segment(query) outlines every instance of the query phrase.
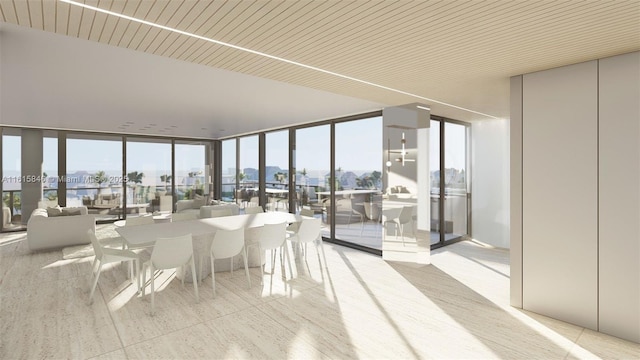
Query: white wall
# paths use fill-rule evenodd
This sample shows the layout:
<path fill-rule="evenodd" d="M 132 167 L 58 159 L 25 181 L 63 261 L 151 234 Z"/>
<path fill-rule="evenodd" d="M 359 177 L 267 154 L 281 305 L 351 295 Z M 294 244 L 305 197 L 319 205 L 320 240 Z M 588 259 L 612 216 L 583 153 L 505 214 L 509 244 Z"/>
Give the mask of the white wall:
<path fill-rule="evenodd" d="M 600 331 L 640 343 L 640 104 L 640 52 L 599 60 L 599 83 L 600 87 L 599 108 L 599 318 Z"/>
<path fill-rule="evenodd" d="M 509 121 L 504 119 L 498 120 L 489 120 L 472 123 L 471 135 L 472 157 L 472 238 L 499 248 L 509 248 L 509 167 Z"/>
<path fill-rule="evenodd" d="M 592 329 L 597 329 L 597 134 L 597 60 L 524 75 L 523 82 L 523 305 L 526 309 Z"/>
<path fill-rule="evenodd" d="M 519 209 L 511 201 L 510 218 L 512 231 L 511 248 L 521 248 L 520 256 L 512 256 L 512 291 L 522 290 L 522 308 L 640 343 L 640 102 L 640 52 L 628 54 L 512 77 L 512 111 L 511 150 L 512 161 L 522 155 L 521 168 L 511 162 L 511 199 L 523 199 Z M 518 294 L 512 294 L 512 305 L 518 306 Z M 522 276 L 513 276 L 516 271 L 522 271 Z M 520 235 L 515 231 L 520 227 Z"/>

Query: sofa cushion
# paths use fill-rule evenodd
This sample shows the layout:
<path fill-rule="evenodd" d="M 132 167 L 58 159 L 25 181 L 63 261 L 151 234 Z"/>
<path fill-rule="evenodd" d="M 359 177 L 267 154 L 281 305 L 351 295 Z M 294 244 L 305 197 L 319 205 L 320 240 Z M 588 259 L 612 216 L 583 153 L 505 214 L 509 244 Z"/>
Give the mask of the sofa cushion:
<path fill-rule="evenodd" d="M 63 216 L 62 209 L 60 206 L 55 206 L 57 207 L 47 207 L 47 216 L 50 217 Z"/>
<path fill-rule="evenodd" d="M 62 211 L 62 215 L 64 216 L 68 216 L 81 215 L 82 213 L 80 208 L 63 208 Z"/>

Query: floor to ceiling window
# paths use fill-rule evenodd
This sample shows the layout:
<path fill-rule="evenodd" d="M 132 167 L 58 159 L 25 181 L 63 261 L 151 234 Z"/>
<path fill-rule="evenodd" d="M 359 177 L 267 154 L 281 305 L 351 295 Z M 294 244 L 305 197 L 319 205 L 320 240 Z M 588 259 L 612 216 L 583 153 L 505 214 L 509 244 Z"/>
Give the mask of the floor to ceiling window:
<path fill-rule="evenodd" d="M 444 190 L 445 200 L 444 204 L 445 230 L 446 237 L 457 238 L 468 234 L 468 196 L 469 190 L 467 173 L 468 168 L 467 143 L 469 127 L 461 124 L 445 122 L 445 142 L 444 146 L 445 156 Z"/>
<path fill-rule="evenodd" d="M 66 162 L 67 169 L 66 180 L 66 203 L 67 207 L 86 206 L 90 214 L 95 214 L 97 220 L 117 219 L 122 217 L 123 190 L 122 175 L 122 137 L 112 136 L 77 134 L 68 134 L 66 146 L 67 151 Z"/>
<path fill-rule="evenodd" d="M 463 123 L 453 122 L 446 120 L 432 120 L 430 132 L 431 147 L 430 151 L 431 211 L 431 245 L 441 246 L 449 242 L 455 241 L 471 234 L 468 227 L 469 219 L 470 184 L 469 179 L 469 151 L 470 127 Z"/>
<path fill-rule="evenodd" d="M 56 131 L 48 131 L 43 134 L 43 158 L 42 169 L 43 173 L 42 200 L 47 202 L 47 204 L 56 206 L 58 203 L 58 135 Z"/>
<path fill-rule="evenodd" d="M 166 176 L 172 175 L 172 149 L 171 140 L 127 137 L 126 150 L 127 216 L 134 216 L 160 210 L 160 202 L 161 196 L 165 196 L 167 187 Z M 176 188 L 176 196 L 185 198 L 187 188 L 182 192 Z"/>
<path fill-rule="evenodd" d="M 288 211 L 289 207 L 289 191 L 288 186 L 290 173 L 289 170 L 289 130 L 270 132 L 265 135 L 265 179 L 266 187 L 265 191 L 266 197 L 265 211 Z"/>
<path fill-rule="evenodd" d="M 336 166 L 335 195 L 335 239 L 352 243 L 374 249 L 382 250 L 382 229 L 381 220 L 382 198 L 382 117 L 374 117 L 365 119 L 335 123 L 335 162 Z"/>
<path fill-rule="evenodd" d="M 237 139 L 223 140 L 221 146 L 222 151 L 221 168 L 221 196 L 222 200 L 230 202 L 236 201 L 237 173 L 236 151 L 237 147 Z"/>
<path fill-rule="evenodd" d="M 207 197 L 210 191 L 210 173 L 206 155 L 208 148 L 208 144 L 204 142 L 190 141 L 175 141 L 174 153 L 175 161 L 175 191 L 177 200 L 188 199 L 192 199 L 197 195 Z M 160 176 L 160 180 L 165 182 L 165 186 L 158 189 L 160 196 L 171 195 L 171 186 L 172 180 L 170 172 Z M 166 207 L 164 204 L 160 204 L 164 211 Z M 166 190 L 166 193 L 161 193 Z"/>
<path fill-rule="evenodd" d="M 237 191 L 236 198 L 242 209 L 250 206 L 259 206 L 259 157 L 258 136 L 247 136 L 239 139 L 239 168 L 238 179 L 239 187 Z"/>
<path fill-rule="evenodd" d="M 432 245 L 440 242 L 440 166 L 441 147 L 440 136 L 440 121 L 431 120 L 429 132 L 430 136 L 429 162 L 430 180 L 430 242 Z"/>
<path fill-rule="evenodd" d="M 291 193 L 290 196 L 295 196 L 296 202 L 296 209 L 292 209 L 297 213 L 303 208 L 313 211 L 315 217 L 322 217 L 322 236 L 331 237 L 331 208 L 332 204 L 330 197 L 331 185 L 331 132 L 330 125 L 322 125 L 297 129 L 295 135 L 296 142 L 295 147 L 295 193 Z"/>
<path fill-rule="evenodd" d="M 21 131 L 18 129 L 3 129 L 2 136 L 2 173 L 3 177 L 2 192 L 3 205 L 2 203 L 3 230 L 18 230 L 24 228 L 21 219 L 22 212 L 21 207 L 21 187 L 22 182 L 21 161 Z"/>

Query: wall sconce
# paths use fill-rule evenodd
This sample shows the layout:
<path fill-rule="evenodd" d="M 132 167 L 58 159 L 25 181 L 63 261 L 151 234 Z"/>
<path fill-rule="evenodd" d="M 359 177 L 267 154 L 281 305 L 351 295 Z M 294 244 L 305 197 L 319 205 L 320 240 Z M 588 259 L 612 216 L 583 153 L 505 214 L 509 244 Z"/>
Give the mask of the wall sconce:
<path fill-rule="evenodd" d="M 394 153 L 398 153 L 401 155 L 400 158 L 395 159 L 396 162 L 400 162 L 404 168 L 406 162 L 415 162 L 415 159 L 411 159 L 407 158 L 408 152 L 405 147 L 406 143 L 405 134 L 403 131 L 401 141 L 401 150 L 399 151 L 394 151 L 390 150 L 390 146 L 388 145 L 389 149 L 389 153 L 393 152 Z M 390 162 L 388 159 L 387 164 L 388 169 L 390 166 Z"/>

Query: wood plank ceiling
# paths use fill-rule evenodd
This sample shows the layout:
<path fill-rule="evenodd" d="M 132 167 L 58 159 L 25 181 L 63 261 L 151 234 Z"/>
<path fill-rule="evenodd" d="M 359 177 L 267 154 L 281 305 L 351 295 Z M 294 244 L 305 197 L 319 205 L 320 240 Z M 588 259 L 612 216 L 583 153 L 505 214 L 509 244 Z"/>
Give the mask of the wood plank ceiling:
<path fill-rule="evenodd" d="M 478 1 L 455 0 L 437 1 L 302 1 L 86 0 L 86 4 L 341 74 L 498 117 L 508 117 L 508 77 L 515 75 L 633 51 L 640 49 L 640 0 Z M 2 21 L 144 52 L 393 105 L 426 100 L 364 84 L 183 35 L 54 0 L 0 0 L 0 17 Z M 469 120 L 483 117 L 434 103 L 433 112 Z"/>

